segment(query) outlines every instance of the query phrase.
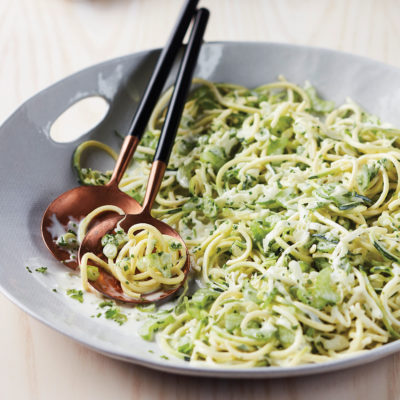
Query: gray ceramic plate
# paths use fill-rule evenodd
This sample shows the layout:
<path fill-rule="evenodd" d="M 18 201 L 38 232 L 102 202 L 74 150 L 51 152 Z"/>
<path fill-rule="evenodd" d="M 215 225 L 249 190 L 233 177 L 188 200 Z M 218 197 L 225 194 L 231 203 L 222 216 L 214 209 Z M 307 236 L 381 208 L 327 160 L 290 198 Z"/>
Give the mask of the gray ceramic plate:
<path fill-rule="evenodd" d="M 153 49 L 96 65 L 67 78 L 43 91 L 22 105 L 0 128 L 0 177 L 1 189 L 0 204 L 1 216 L 0 237 L 1 248 L 0 267 L 0 287 L 3 293 L 29 314 L 62 333 L 97 351 L 113 357 L 156 369 L 190 375 L 221 377 L 278 377 L 311 374 L 336 370 L 369 362 L 400 350 L 400 340 L 380 348 L 334 362 L 288 368 L 265 368 L 243 369 L 194 367 L 185 362 L 161 359 L 156 346 L 140 339 L 133 324 L 122 329 L 111 321 L 90 318 L 90 303 L 86 308 L 64 295 L 51 291 L 55 287 L 61 287 L 58 280 L 64 271 L 47 252 L 40 235 L 40 219 L 48 203 L 59 194 L 77 185 L 76 179 L 70 167 L 71 154 L 79 141 L 95 138 L 117 147 L 118 140 L 112 131 L 125 132 L 136 103 L 143 90 L 159 52 Z M 320 49 L 268 43 L 233 43 L 212 43 L 204 45 L 195 75 L 214 81 L 232 82 L 252 87 L 275 80 L 280 73 L 288 79 L 302 85 L 306 79 L 316 86 L 322 95 L 339 103 L 349 96 L 369 111 L 394 124 L 400 125 L 400 70 L 357 56 Z M 66 144 L 54 143 L 49 136 L 49 127 L 62 112 L 75 102 L 90 95 L 101 95 L 111 104 L 109 112 L 101 124 L 78 141 Z M 45 265 L 49 268 L 48 274 L 28 273 L 26 269 L 27 264 L 32 268 Z"/>

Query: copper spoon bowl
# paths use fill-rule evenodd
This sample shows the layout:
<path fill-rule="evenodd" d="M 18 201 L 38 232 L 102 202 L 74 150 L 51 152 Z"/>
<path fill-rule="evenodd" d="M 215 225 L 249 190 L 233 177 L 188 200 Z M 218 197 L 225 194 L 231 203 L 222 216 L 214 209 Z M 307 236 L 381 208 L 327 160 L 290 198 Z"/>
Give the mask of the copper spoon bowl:
<path fill-rule="evenodd" d="M 71 219 L 80 221 L 98 206 L 113 205 L 120 207 L 126 213 L 139 213 L 142 208 L 140 204 L 128 195 L 118 189 L 118 185 L 133 155 L 145 129 L 173 65 L 175 59 L 181 47 L 185 35 L 196 11 L 198 0 L 186 0 L 177 22 L 167 43 L 160 55 L 152 75 L 134 116 L 109 183 L 104 186 L 81 186 L 64 193 L 53 201 L 46 210 L 42 219 L 41 230 L 43 239 L 50 252 L 60 261 L 70 268 L 75 269 L 79 266 L 76 260 L 71 259 L 71 254 L 56 244 L 56 228 L 60 224 L 65 228 Z M 111 214 L 105 213 L 94 219 L 92 225 L 100 222 Z"/>
<path fill-rule="evenodd" d="M 94 288 L 105 295 L 120 301 L 131 303 L 144 303 L 155 302 L 167 298 L 176 292 L 183 284 L 190 270 L 190 261 L 187 247 L 178 233 L 171 227 L 165 223 L 156 219 L 151 216 L 151 210 L 162 181 L 172 149 L 182 113 L 201 46 L 202 39 L 208 19 L 209 13 L 205 8 L 197 11 L 190 38 L 181 63 L 169 107 L 167 111 L 152 165 L 141 212 L 133 214 L 129 214 L 124 217 L 119 216 L 108 218 L 88 232 L 81 244 L 79 251 L 79 261 L 85 253 L 90 252 L 102 257 L 102 249 L 101 240 L 104 235 L 113 231 L 119 223 L 126 233 L 131 226 L 141 223 L 146 223 L 152 225 L 162 233 L 176 238 L 183 244 L 186 255 L 186 262 L 183 270 L 185 279 L 172 289 L 166 290 L 161 289 L 157 291 L 143 295 L 138 299 L 134 299 L 124 294 L 123 290 L 118 280 L 99 267 L 100 277 L 94 281 L 89 281 Z"/>
<path fill-rule="evenodd" d="M 127 213 L 137 213 L 141 211 L 142 207 L 138 202 L 118 188 L 118 184 L 137 146 L 139 139 L 134 136 L 128 136 L 125 140 L 111 178 L 108 184 L 104 186 L 82 186 L 69 190 L 58 197 L 49 205 L 44 214 L 42 219 L 41 230 L 43 239 L 48 249 L 58 260 L 62 262 L 68 267 L 72 269 L 78 268 L 77 260 L 71 259 L 70 253 L 56 244 L 56 238 L 54 234 L 54 224 L 60 224 L 65 228 L 71 219 L 79 221 L 81 220 L 97 207 L 108 205 L 114 205 L 119 207 Z M 99 223 L 104 218 L 110 217 L 110 212 L 105 212 L 98 217 L 92 222 Z M 111 215 L 116 215 L 112 211 Z"/>
<path fill-rule="evenodd" d="M 186 253 L 186 262 L 182 270 L 185 276 L 184 280 L 177 286 L 166 291 L 162 289 L 146 294 L 142 294 L 140 299 L 134 299 L 125 295 L 118 280 L 101 268 L 99 268 L 99 277 L 94 281 L 88 281 L 95 289 L 108 297 L 128 303 L 148 303 L 161 300 L 174 294 L 183 284 L 190 270 L 190 261 L 188 251 L 183 240 L 179 234 L 167 224 L 150 216 L 150 209 L 158 190 L 165 168 L 165 164 L 157 160 L 153 165 L 147 188 L 151 188 L 144 201 L 145 206 L 141 212 L 136 214 L 129 214 L 125 216 L 117 215 L 109 217 L 91 229 L 85 237 L 81 244 L 78 255 L 79 261 L 86 252 L 92 252 L 102 259 L 106 260 L 102 252 L 101 238 L 108 233 L 112 233 L 118 224 L 126 233 L 131 226 L 141 223 L 146 223 L 151 225 L 158 229 L 162 234 L 172 236 L 181 242 Z"/>

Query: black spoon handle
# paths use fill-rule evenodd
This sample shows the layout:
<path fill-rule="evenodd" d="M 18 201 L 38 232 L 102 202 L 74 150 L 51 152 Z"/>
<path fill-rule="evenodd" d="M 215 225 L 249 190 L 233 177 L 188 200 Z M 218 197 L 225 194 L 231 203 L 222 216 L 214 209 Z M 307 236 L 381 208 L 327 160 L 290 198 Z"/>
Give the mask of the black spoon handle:
<path fill-rule="evenodd" d="M 183 8 L 176 24 L 166 45 L 162 51 L 146 89 L 142 97 L 132 121 L 127 135 L 124 141 L 109 182 L 107 185 L 111 187 L 117 187 L 130 162 L 133 155 L 144 132 L 153 110 L 163 89 L 164 85 L 181 46 L 185 35 L 192 19 L 195 14 L 197 5 L 199 0 L 187 0 Z"/>
<path fill-rule="evenodd" d="M 141 138 L 149 120 L 152 112 L 162 91 L 175 59 L 182 44 L 183 40 L 196 9 L 199 0 L 187 0 L 183 8 L 176 24 L 168 40 L 160 55 L 152 75 L 134 116 L 127 134 Z"/>
<path fill-rule="evenodd" d="M 207 9 L 201 9 L 197 11 L 192 31 L 182 60 L 179 69 L 174 89 L 161 133 L 157 148 L 154 156 L 143 203 L 143 209 L 142 213 L 149 215 L 162 181 L 166 167 L 168 163 L 175 138 L 179 125 L 186 98 L 191 84 L 193 74 L 201 47 L 203 37 L 208 20 L 209 12 Z"/>
<path fill-rule="evenodd" d="M 175 138 L 179 125 L 186 99 L 190 88 L 193 75 L 195 69 L 203 38 L 209 16 L 209 10 L 202 8 L 197 11 L 192 31 L 182 60 L 179 69 L 174 89 L 167 112 L 153 161 L 161 161 L 167 164 L 173 147 Z"/>

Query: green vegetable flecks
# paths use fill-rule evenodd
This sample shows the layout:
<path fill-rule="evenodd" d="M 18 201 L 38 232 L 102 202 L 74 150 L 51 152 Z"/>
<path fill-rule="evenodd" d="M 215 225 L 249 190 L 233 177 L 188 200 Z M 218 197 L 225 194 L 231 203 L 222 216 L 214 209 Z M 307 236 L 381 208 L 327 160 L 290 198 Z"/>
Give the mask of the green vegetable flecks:
<path fill-rule="evenodd" d="M 243 294 L 245 299 L 253 302 L 256 304 L 260 304 L 264 301 L 263 300 L 256 289 L 252 286 L 248 280 L 246 280 L 243 285 Z"/>
<path fill-rule="evenodd" d="M 312 295 L 312 305 L 317 308 L 322 308 L 328 305 L 335 305 L 340 299 L 335 287 L 332 283 L 331 278 L 332 269 L 330 267 L 326 267 L 318 273 L 314 286 L 311 291 Z"/>
<path fill-rule="evenodd" d="M 367 275 L 364 271 L 360 271 L 363 276 L 365 280 L 366 287 L 368 292 L 375 302 L 381 311 L 383 316 L 382 321 L 384 325 L 390 334 L 393 338 L 398 339 L 400 338 L 400 334 L 394 329 L 391 323 L 387 313 L 380 300 L 370 282 Z"/>
<path fill-rule="evenodd" d="M 171 241 L 169 244 L 169 248 L 172 250 L 177 250 L 182 249 L 182 243 L 175 241 Z"/>
<path fill-rule="evenodd" d="M 127 322 L 128 319 L 126 315 L 119 310 L 119 308 L 109 308 L 104 314 L 106 319 L 110 319 L 114 321 L 120 325 L 122 325 Z"/>
<path fill-rule="evenodd" d="M 400 263 L 400 256 L 398 256 L 387 250 L 383 244 L 377 240 L 373 234 L 370 235 L 370 240 L 371 240 L 375 248 L 386 258 L 391 261 L 393 261 L 399 263 Z"/>
<path fill-rule="evenodd" d="M 208 197 L 205 197 L 203 200 L 203 214 L 211 219 L 215 219 L 218 215 L 218 210 L 219 210 L 217 205 L 212 198 Z"/>
<path fill-rule="evenodd" d="M 371 165 L 365 164 L 363 165 L 359 174 L 357 178 L 357 182 L 360 188 L 360 189 L 364 191 L 368 189 L 373 179 L 377 176 L 379 169 L 379 168 L 375 163 Z"/>
<path fill-rule="evenodd" d="M 80 302 L 81 303 L 83 303 L 84 299 L 83 298 L 83 294 L 82 290 L 70 289 L 68 290 L 67 291 L 67 296 L 68 294 L 71 298 L 76 300 Z"/>
<path fill-rule="evenodd" d="M 200 321 L 208 317 L 208 310 L 217 297 L 221 294 L 214 290 L 207 288 L 203 288 L 198 290 L 193 294 L 191 300 L 185 297 L 182 306 L 191 317 Z"/>
<path fill-rule="evenodd" d="M 192 162 L 188 163 L 190 164 L 183 164 L 178 167 L 176 178 L 178 182 L 183 188 L 188 189 L 189 187 L 190 180 L 194 173 L 198 163 Z"/>
<path fill-rule="evenodd" d="M 281 116 L 278 121 L 274 128 L 271 128 L 271 133 L 276 136 L 279 136 L 285 131 L 291 127 L 294 121 L 293 117 L 287 116 Z M 287 143 L 287 139 L 285 138 L 286 139 L 286 143 Z"/>
<path fill-rule="evenodd" d="M 344 191 L 340 193 L 336 193 L 335 190 L 337 186 L 335 185 L 324 185 L 315 190 L 315 194 L 320 197 L 326 200 L 326 204 L 332 203 L 342 211 L 349 210 L 361 205 L 369 206 L 374 203 L 371 199 L 358 193 L 354 191 Z"/>
<path fill-rule="evenodd" d="M 262 321 L 252 320 L 247 324 L 247 326 L 242 329 L 242 335 L 265 342 L 270 341 L 274 336 L 277 330 L 275 326 L 269 325 Z"/>
<path fill-rule="evenodd" d="M 239 328 L 242 321 L 244 317 L 244 313 L 238 312 L 232 311 L 234 312 L 227 313 L 225 316 L 225 321 L 224 319 L 225 325 L 225 329 L 227 329 L 227 331 L 232 332 L 236 329 Z"/>
<path fill-rule="evenodd" d="M 139 260 L 139 264 L 141 268 L 148 269 L 153 269 L 159 271 L 162 275 L 162 276 L 166 278 L 171 278 L 172 274 L 171 270 L 173 266 L 172 262 L 172 258 L 171 254 L 163 252 L 158 252 L 160 253 L 155 253 L 149 254 L 143 257 Z"/>
<path fill-rule="evenodd" d="M 87 275 L 89 280 L 92 281 L 96 281 L 99 277 L 100 275 L 98 267 L 92 266 L 88 266 L 87 271 Z"/>
<path fill-rule="evenodd" d="M 292 188 L 287 188 L 281 190 L 272 198 L 264 200 L 265 199 L 261 198 L 257 201 L 257 204 L 264 206 L 267 208 L 272 209 L 281 208 L 281 207 L 285 208 L 289 208 L 289 202 L 295 198 L 296 196 L 296 191 Z"/>
<path fill-rule="evenodd" d="M 211 304 L 220 294 L 220 293 L 215 291 L 211 289 L 204 288 L 196 291 L 193 295 L 191 299 L 191 302 L 200 308 L 205 308 Z"/>
<path fill-rule="evenodd" d="M 99 306 L 101 308 L 109 307 L 113 307 L 114 306 L 114 302 L 112 301 L 104 301 L 100 303 Z"/>
<path fill-rule="evenodd" d="M 184 336 L 178 342 L 178 346 L 177 348 L 179 352 L 186 354 L 191 354 L 192 350 L 193 350 L 194 344 L 190 337 Z"/>
<path fill-rule="evenodd" d="M 334 305 L 338 303 L 340 299 L 340 297 L 336 290 L 336 289 L 331 280 L 331 276 L 332 270 L 330 267 L 324 267 L 318 274 L 313 285 L 312 284 L 309 288 L 299 287 L 296 292 L 296 295 L 300 301 L 306 304 L 309 304 L 316 308 L 321 309 L 328 305 Z"/>
<path fill-rule="evenodd" d="M 270 230 L 263 226 L 262 221 L 252 221 L 250 224 L 250 228 L 254 241 L 258 242 L 262 242 L 262 241 L 268 232 Z"/>
<path fill-rule="evenodd" d="M 267 147 L 267 154 L 270 155 L 276 155 L 283 154 L 284 150 L 288 143 L 288 139 L 286 137 L 282 137 L 275 140 L 271 140 Z"/>
<path fill-rule="evenodd" d="M 154 339 L 154 334 L 168 325 L 174 322 L 175 318 L 170 314 L 166 313 L 161 313 L 163 314 L 157 315 L 155 320 L 147 320 L 142 326 L 139 330 L 139 335 L 144 339 L 149 341 Z"/>
<path fill-rule="evenodd" d="M 280 341 L 285 348 L 288 347 L 294 342 L 295 334 L 293 331 L 283 326 L 278 326 L 278 330 L 277 335 Z"/>
<path fill-rule="evenodd" d="M 190 97 L 192 99 L 196 99 L 196 103 L 198 107 L 199 107 L 201 111 L 206 110 L 215 109 L 219 108 L 219 104 L 216 99 L 213 92 L 212 91 L 209 87 L 205 86 L 201 86 L 196 89 L 193 92 Z"/>
<path fill-rule="evenodd" d="M 214 147 L 210 147 L 203 152 L 202 152 L 200 156 L 200 160 L 205 163 L 209 163 L 216 169 L 218 169 L 222 167 L 226 162 L 226 156 L 223 148 L 218 146 L 212 146 Z"/>
<path fill-rule="evenodd" d="M 332 101 L 328 101 L 320 99 L 318 96 L 315 88 L 309 85 L 304 89 L 309 97 L 310 103 L 311 101 L 312 110 L 318 113 L 327 113 L 331 112 L 334 108 L 336 104 Z"/>

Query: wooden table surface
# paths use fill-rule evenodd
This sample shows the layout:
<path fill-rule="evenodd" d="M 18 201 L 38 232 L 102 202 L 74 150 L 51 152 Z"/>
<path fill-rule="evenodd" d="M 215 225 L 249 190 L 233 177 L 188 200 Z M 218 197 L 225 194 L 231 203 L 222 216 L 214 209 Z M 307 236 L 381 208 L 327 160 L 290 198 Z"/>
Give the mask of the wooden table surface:
<path fill-rule="evenodd" d="M 251 381 L 189 378 L 161 373 L 107 358 L 90 350 L 37 322 L 0 294 L 0 399 L 38 399 L 42 400 L 53 399 L 147 399 L 151 400 L 194 399 L 311 399 L 400 399 L 400 354 L 364 366 L 334 373 L 302 378 Z M 163 45 L 167 33 L 171 28 L 181 4 L 181 0 L 0 0 L 0 89 L 0 120 L 2 121 L 21 103 L 39 90 L 86 66 L 121 55 Z M 332 48 L 370 57 L 400 67 L 400 0 L 204 0 L 201 4 L 211 9 L 211 18 L 206 36 L 206 40 L 244 40 L 284 42 Z"/>

